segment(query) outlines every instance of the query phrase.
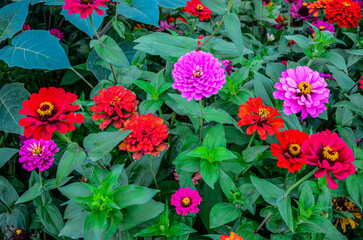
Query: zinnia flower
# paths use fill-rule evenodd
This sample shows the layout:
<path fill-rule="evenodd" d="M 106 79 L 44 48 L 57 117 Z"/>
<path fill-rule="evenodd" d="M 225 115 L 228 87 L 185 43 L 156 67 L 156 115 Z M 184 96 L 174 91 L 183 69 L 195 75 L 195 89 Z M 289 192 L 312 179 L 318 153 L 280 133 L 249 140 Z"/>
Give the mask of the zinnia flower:
<path fill-rule="evenodd" d="M 94 113 L 91 118 L 95 121 L 102 119 L 104 119 L 100 125 L 100 129 L 105 129 L 112 121 L 115 128 L 122 128 L 127 120 L 133 116 L 138 115 L 137 111 L 137 104 L 139 103 L 136 99 L 136 95 L 131 91 L 126 89 L 122 86 L 113 86 L 107 89 L 103 89 L 99 91 L 98 95 L 93 97 L 93 101 L 97 104 L 95 106 L 91 106 L 90 109 Z"/>
<path fill-rule="evenodd" d="M 361 10 L 362 9 L 359 5 L 359 4 L 350 0 L 333 0 L 328 3 L 327 4 L 325 9 L 326 17 L 329 23 L 333 23 L 336 22 L 339 27 L 342 28 L 344 27 L 349 28 L 354 28 L 359 25 L 358 24 L 359 20 L 363 17 Z"/>
<path fill-rule="evenodd" d="M 200 35 L 197 39 L 199 39 L 200 41 L 197 42 L 199 47 L 200 44 L 201 46 L 201 39 L 202 40 L 206 37 L 204 35 Z"/>
<path fill-rule="evenodd" d="M 33 240 L 33 239 L 32 235 L 23 228 L 16 229 L 12 226 L 10 229 L 7 225 L 4 231 L 5 236 L 4 240 Z"/>
<path fill-rule="evenodd" d="M 24 132 L 24 136 L 28 138 L 32 137 L 36 139 L 40 139 L 47 140 L 51 139 L 54 132 L 57 131 L 63 134 L 76 129 L 73 123 L 82 123 L 84 119 L 83 114 L 76 114 L 73 112 L 79 109 L 80 105 L 70 105 L 77 100 L 77 95 L 67 92 L 67 93 L 61 88 L 50 87 L 49 89 L 45 88 L 41 88 L 38 93 L 31 94 L 30 99 L 23 102 L 23 107 L 19 112 L 21 115 L 28 115 L 19 121 L 20 126 L 25 127 Z"/>
<path fill-rule="evenodd" d="M 328 101 L 330 90 L 326 88 L 327 84 L 318 72 L 314 71 L 308 67 L 304 66 L 305 67 L 298 66 L 296 70 L 291 68 L 286 70 L 286 72 L 282 72 L 282 77 L 279 78 L 280 82 L 276 83 L 274 87 L 278 90 L 273 93 L 274 98 L 284 100 L 284 113 L 288 115 L 302 111 L 301 117 L 305 119 L 309 113 L 314 118 L 327 109 L 324 103 L 328 103 Z"/>
<path fill-rule="evenodd" d="M 226 70 L 225 70 L 228 75 L 230 76 L 231 73 L 235 71 L 233 68 L 232 61 L 230 60 L 222 60 L 223 65 L 224 65 Z"/>
<path fill-rule="evenodd" d="M 55 153 L 59 151 L 59 150 L 53 140 L 44 140 L 42 139 L 38 140 L 34 139 L 30 139 L 25 141 L 23 145 L 20 149 L 19 154 L 20 156 L 19 161 L 26 170 L 31 171 L 37 168 L 42 171 L 49 168 L 53 163 L 54 159 L 53 157 Z"/>
<path fill-rule="evenodd" d="M 359 80 L 360 85 L 361 83 L 360 88 L 363 89 L 363 77 L 362 75 L 362 80 Z"/>
<path fill-rule="evenodd" d="M 281 145 L 275 144 L 270 145 L 272 155 L 278 158 L 277 166 L 281 168 L 286 168 L 289 172 L 293 173 L 301 169 L 304 164 L 306 164 L 306 157 L 302 154 L 301 149 L 302 144 L 309 139 L 309 135 L 304 132 L 298 130 L 290 129 L 276 134 L 276 137 Z"/>
<path fill-rule="evenodd" d="M 335 34 L 335 30 L 333 25 L 327 22 L 325 22 L 322 20 L 317 20 L 316 22 L 312 22 L 311 24 L 318 28 L 321 31 L 328 31 L 334 34 Z M 311 27 L 309 27 L 310 31 L 314 32 L 314 29 Z"/>
<path fill-rule="evenodd" d="M 133 158 L 136 160 L 140 159 L 141 156 L 145 154 L 150 154 L 154 156 L 158 156 L 160 152 L 164 150 L 168 147 L 168 143 L 163 142 L 168 136 L 168 129 L 166 124 L 163 124 L 163 120 L 156 116 L 154 117 L 152 113 L 148 113 L 150 114 L 138 116 L 134 116 L 129 120 L 124 123 L 124 130 L 133 130 L 123 141 L 119 146 L 119 150 L 128 151 L 133 153 Z"/>
<path fill-rule="evenodd" d="M 340 223 L 340 225 L 344 233 L 346 232 L 346 227 L 350 225 L 353 230 L 356 226 L 359 226 L 358 222 L 354 219 L 356 218 L 360 220 L 361 220 L 361 214 L 359 209 L 356 204 L 355 204 L 347 199 L 347 198 L 343 196 L 344 197 L 334 197 L 332 203 L 333 206 L 335 210 L 352 214 L 355 218 L 345 217 L 343 218 L 337 218 L 335 224 L 336 229 Z"/>
<path fill-rule="evenodd" d="M 186 54 L 179 58 L 178 62 L 174 64 L 174 68 L 172 72 L 175 81 L 172 87 L 180 91 L 182 97 L 187 98 L 187 102 L 194 98 L 196 101 L 200 100 L 204 97 L 208 98 L 213 94 L 217 94 L 219 89 L 221 89 L 226 81 L 225 68 L 222 68 L 222 63 L 210 53 L 208 53 L 201 51 L 193 51 Z"/>
<path fill-rule="evenodd" d="M 166 33 L 171 34 L 168 30 L 168 29 L 174 31 L 176 30 L 176 27 L 173 25 L 167 23 L 169 22 L 165 21 L 160 21 L 160 24 L 159 28 L 154 31 L 157 32 L 162 32 Z M 178 36 L 179 35 L 182 35 L 182 31 L 178 30 L 180 31 L 177 31 Z"/>
<path fill-rule="evenodd" d="M 296 19 L 300 19 L 304 21 L 308 21 L 314 19 L 316 19 L 315 18 L 308 8 L 308 3 L 304 2 L 301 0 L 300 0 L 295 4 L 296 3 L 291 4 L 291 16 Z"/>
<path fill-rule="evenodd" d="M 289 24 L 287 23 L 286 23 L 284 18 L 282 14 L 279 14 L 277 18 L 274 20 L 279 24 L 275 25 L 275 27 L 276 29 L 281 30 L 285 29 L 285 25 Z"/>
<path fill-rule="evenodd" d="M 93 14 L 93 10 L 95 10 L 99 16 L 105 15 L 104 14 L 103 10 L 99 9 L 100 6 L 106 7 L 105 3 L 109 1 L 110 0 L 64 0 L 65 2 L 65 6 L 64 4 L 63 9 L 69 9 L 68 14 L 70 15 L 76 13 L 80 13 L 80 17 L 83 19 L 87 18 L 89 14 L 90 15 Z"/>
<path fill-rule="evenodd" d="M 238 116 L 242 119 L 238 122 L 238 126 L 251 125 L 247 129 L 246 134 L 250 135 L 256 131 L 260 136 L 263 141 L 267 138 L 267 132 L 271 136 L 275 134 L 275 133 L 279 133 L 279 129 L 283 127 L 284 120 L 280 118 L 274 118 L 281 115 L 276 109 L 269 106 L 265 106 L 262 101 L 260 97 L 256 98 L 248 98 L 250 100 L 240 106 Z"/>
<path fill-rule="evenodd" d="M 64 38 L 63 32 L 62 32 L 58 29 L 56 28 L 51 29 L 49 30 L 50 34 L 60 39 L 58 40 L 61 42 Z"/>
<path fill-rule="evenodd" d="M 263 5 L 267 7 L 272 6 L 272 0 L 263 0 Z"/>
<path fill-rule="evenodd" d="M 308 6 L 309 11 L 314 17 L 318 17 L 319 13 L 320 8 L 321 9 L 325 9 L 325 7 L 328 3 L 329 2 L 333 0 L 317 0 L 319 1 L 309 2 L 307 8 Z"/>
<path fill-rule="evenodd" d="M 205 21 L 203 20 L 208 19 L 212 16 L 211 15 L 213 12 L 202 4 L 200 0 L 192 0 L 187 2 L 187 6 L 184 7 L 183 12 L 186 12 L 191 14 L 191 16 L 198 16 L 200 21 Z"/>
<path fill-rule="evenodd" d="M 192 180 L 194 185 L 198 185 L 199 181 L 202 180 L 202 177 L 200 172 L 194 172 L 192 175 Z M 179 177 L 175 169 L 174 176 L 175 180 L 178 181 L 179 181 Z"/>
<path fill-rule="evenodd" d="M 31 29 L 30 25 L 26 24 L 23 24 L 22 29 L 21 31 L 17 32 L 17 34 L 19 34 L 23 32 Z"/>
<path fill-rule="evenodd" d="M 222 235 L 220 238 L 220 240 L 243 240 L 242 236 L 237 236 L 239 235 L 233 232 L 232 231 L 230 236 L 226 235 Z"/>
<path fill-rule="evenodd" d="M 186 188 L 181 188 L 175 193 L 171 196 L 171 205 L 175 206 L 177 214 L 181 214 L 186 215 L 189 213 L 198 213 L 200 209 L 196 207 L 201 203 L 202 199 L 199 195 L 198 191 L 196 190 L 190 190 L 192 189 L 188 187 Z"/>
<path fill-rule="evenodd" d="M 338 186 L 330 174 L 331 172 L 337 179 L 344 179 L 351 175 L 355 173 L 355 166 L 351 163 L 355 160 L 352 149 L 347 146 L 343 139 L 339 137 L 336 133 L 332 133 L 328 130 L 319 133 L 310 135 L 309 140 L 303 143 L 301 151 L 305 155 L 308 164 L 316 166 L 319 168 L 314 174 L 316 178 L 327 176 L 327 180 L 328 186 L 332 189 L 336 189 Z"/>
<path fill-rule="evenodd" d="M 331 75 L 333 74 L 327 73 L 320 73 L 320 76 L 326 79 L 328 79 L 336 81 L 336 79 Z"/>
<path fill-rule="evenodd" d="M 282 62 L 281 60 L 281 64 L 285 65 L 287 68 L 287 60 L 283 60 Z"/>

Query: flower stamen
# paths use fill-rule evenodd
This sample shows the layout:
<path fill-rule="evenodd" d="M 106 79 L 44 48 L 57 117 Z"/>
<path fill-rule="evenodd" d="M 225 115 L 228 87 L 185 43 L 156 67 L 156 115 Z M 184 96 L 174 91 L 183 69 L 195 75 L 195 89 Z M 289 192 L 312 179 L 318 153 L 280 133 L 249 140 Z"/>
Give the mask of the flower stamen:
<path fill-rule="evenodd" d="M 191 205 L 191 201 L 190 198 L 186 197 L 187 198 L 183 198 L 182 201 L 182 206 L 186 207 Z"/>
<path fill-rule="evenodd" d="M 295 156 L 299 155 L 301 151 L 299 150 L 301 149 L 300 145 L 296 144 L 290 144 L 288 150 L 291 155 Z"/>
<path fill-rule="evenodd" d="M 339 153 L 335 151 L 330 147 L 324 147 L 322 154 L 324 158 L 330 162 L 332 162 L 336 161 L 339 157 Z"/>
<path fill-rule="evenodd" d="M 308 83 L 306 81 L 302 81 L 304 82 L 300 82 L 298 85 L 299 90 L 300 89 L 302 94 L 310 94 L 312 89 L 312 86 Z"/>
<path fill-rule="evenodd" d="M 270 113 L 266 108 L 259 108 L 258 111 L 258 116 L 262 118 L 267 119 Z"/>
<path fill-rule="evenodd" d="M 48 116 L 50 116 L 52 113 L 54 109 L 54 105 L 52 103 L 48 102 L 45 102 L 41 103 L 38 110 L 37 111 L 41 117 Z"/>
<path fill-rule="evenodd" d="M 42 152 L 43 148 L 42 150 L 42 147 L 37 147 L 33 149 L 32 152 L 33 155 L 37 155 L 40 156 Z"/>
<path fill-rule="evenodd" d="M 80 3 L 83 4 L 92 4 L 93 2 L 93 0 L 80 0 Z"/>
<path fill-rule="evenodd" d="M 197 5 L 196 10 L 199 11 L 203 11 L 204 7 L 203 5 Z"/>

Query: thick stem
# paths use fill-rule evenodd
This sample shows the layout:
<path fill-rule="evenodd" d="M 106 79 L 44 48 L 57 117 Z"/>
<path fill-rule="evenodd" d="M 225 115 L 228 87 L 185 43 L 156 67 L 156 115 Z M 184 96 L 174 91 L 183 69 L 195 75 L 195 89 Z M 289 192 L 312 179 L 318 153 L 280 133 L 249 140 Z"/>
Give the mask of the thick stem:
<path fill-rule="evenodd" d="M 93 89 L 94 87 L 77 71 L 73 68 L 71 70 L 79 77 L 90 87 Z"/>
<path fill-rule="evenodd" d="M 200 119 L 200 142 L 204 141 L 203 140 L 203 115 L 202 117 L 203 113 L 203 105 L 202 100 L 199 100 L 199 104 L 201 112 Z"/>
<path fill-rule="evenodd" d="M 43 184 L 41 175 L 41 171 L 39 171 L 39 177 L 40 185 L 42 189 L 42 197 L 41 195 L 43 206 L 45 206 L 45 197 L 43 189 Z"/>
<path fill-rule="evenodd" d="M 149 161 L 152 172 L 153 177 L 155 184 L 155 185 L 157 189 L 158 190 L 159 190 L 158 194 L 161 202 L 161 196 L 160 189 L 157 182 L 154 169 L 153 162 L 151 158 L 150 154 L 148 154 Z"/>
<path fill-rule="evenodd" d="M 273 213 L 271 211 L 265 218 L 254 232 L 254 234 L 258 234 L 257 233 L 263 226 L 268 220 L 269 218 Z"/>
<path fill-rule="evenodd" d="M 11 210 L 7 204 L 0 198 L 0 202 L 2 206 L 3 205 L 7 211 L 8 212 L 9 212 L 10 214 Z"/>
<path fill-rule="evenodd" d="M 284 196 L 284 198 L 286 198 L 292 190 L 298 186 L 303 182 L 308 179 L 312 176 L 313 176 L 315 172 L 319 169 L 317 166 L 316 168 L 312 170 L 312 171 L 302 178 L 288 189 Z"/>

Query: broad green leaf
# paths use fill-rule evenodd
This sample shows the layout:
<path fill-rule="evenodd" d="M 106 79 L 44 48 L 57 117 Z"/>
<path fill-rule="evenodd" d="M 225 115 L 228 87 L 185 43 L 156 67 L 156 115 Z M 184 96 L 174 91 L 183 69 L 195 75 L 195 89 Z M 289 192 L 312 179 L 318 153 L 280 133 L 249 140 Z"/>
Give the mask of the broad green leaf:
<path fill-rule="evenodd" d="M 269 149 L 269 146 L 265 145 L 260 145 L 262 146 L 251 146 L 246 155 L 245 161 L 247 162 L 251 162 L 257 159 L 258 155 L 264 152 L 268 149 Z M 242 155 L 244 155 L 246 150 L 245 150 Z"/>
<path fill-rule="evenodd" d="M 16 202 L 16 204 L 18 204 L 30 201 L 37 197 L 42 193 L 42 189 L 39 183 L 36 183 L 24 193 L 21 196 Z"/>
<path fill-rule="evenodd" d="M 305 220 L 299 225 L 299 229 L 301 232 L 312 233 L 323 233 L 327 234 L 326 238 L 329 234 L 330 235 L 334 238 L 331 239 L 340 240 L 346 240 L 347 238 L 340 233 L 329 220 L 323 217 L 315 215 L 313 215 L 309 220 Z"/>
<path fill-rule="evenodd" d="M 18 194 L 14 188 L 9 181 L 5 178 L 1 176 L 0 177 L 0 194 L 1 192 L 0 199 L 6 204 L 10 207 L 11 206 L 16 202 L 19 197 Z M 7 211 L 3 205 L 1 203 L 0 205 L 0 213 L 5 212 Z"/>
<path fill-rule="evenodd" d="M 22 30 L 22 28 L 28 14 L 28 12 L 29 0 L 24 0 L 24 1 L 12 3 L 7 5 L 4 7 L 0 9 L 0 42 L 8 38 L 11 38 L 13 35 Z"/>
<path fill-rule="evenodd" d="M 6 164 L 12 156 L 16 154 L 16 153 L 20 151 L 18 149 L 8 148 L 0 148 L 0 168 Z"/>
<path fill-rule="evenodd" d="M 38 30 L 28 30 L 12 39 L 12 46 L 6 46 L 1 50 L 0 59 L 6 62 L 11 67 L 15 66 L 27 69 L 42 69 L 47 70 L 70 69 L 72 68 L 63 48 L 59 43 L 59 39 L 48 32 L 50 31 Z"/>
<path fill-rule="evenodd" d="M 57 236 L 62 229 L 64 224 L 61 213 L 59 211 L 57 207 L 52 203 L 48 204 L 44 205 L 46 206 L 41 206 L 36 208 L 36 212 L 40 219 L 46 231 L 47 231 Z"/>
<path fill-rule="evenodd" d="M 103 239 L 102 236 L 105 229 L 107 225 L 107 220 L 108 212 L 106 211 L 102 211 L 104 212 L 92 212 L 90 216 L 91 221 L 92 225 L 93 232 L 96 238 L 96 240 L 101 240 Z"/>
<path fill-rule="evenodd" d="M 147 202 L 154 197 L 154 195 L 159 191 L 152 189 L 134 185 L 129 185 L 127 186 L 122 186 L 114 190 L 113 197 L 114 195 L 114 200 L 118 205 L 121 209 L 134 205 L 139 205 L 143 204 Z"/>
<path fill-rule="evenodd" d="M 181 97 L 180 94 L 176 94 L 168 93 L 168 97 L 169 96 L 176 102 L 178 106 L 184 113 L 193 115 L 194 116 L 200 116 L 201 112 L 199 104 L 194 100 L 189 101 L 189 102 L 184 98 Z"/>
<path fill-rule="evenodd" d="M 67 221 L 62 229 L 59 234 L 59 236 L 64 236 L 69 237 L 74 239 L 83 238 L 84 231 L 83 233 L 86 215 L 86 211 L 85 213 L 84 211 L 78 214 L 77 214 L 71 218 Z"/>
<path fill-rule="evenodd" d="M 273 184 L 262 179 L 256 178 L 258 177 L 251 176 L 250 178 L 252 183 L 260 194 L 261 194 L 265 201 L 272 205 L 276 206 L 278 198 L 283 196 L 284 195 L 284 191 L 278 187 Z"/>
<path fill-rule="evenodd" d="M 243 40 L 240 23 L 240 20 L 237 15 L 233 13 L 228 13 L 230 14 L 225 14 L 223 17 L 225 26 L 226 26 L 228 34 L 231 40 L 232 40 L 241 56 L 243 55 L 243 51 L 244 47 L 243 44 Z"/>
<path fill-rule="evenodd" d="M 293 232 L 294 232 L 296 219 L 294 219 L 292 213 L 291 200 L 289 196 L 286 198 L 285 198 L 282 196 L 277 199 L 277 203 L 278 209 L 282 217 L 287 225 L 291 230 Z"/>
<path fill-rule="evenodd" d="M 334 65 L 339 69 L 343 70 L 345 73 L 349 73 L 348 72 L 345 60 L 344 59 L 339 53 L 338 53 L 334 51 L 328 50 L 326 51 L 320 55 L 320 58 L 324 59 L 328 61 Z"/>
<path fill-rule="evenodd" d="M 155 90 L 153 86 L 148 82 L 146 81 L 137 80 L 133 82 L 135 83 L 134 84 L 143 90 L 151 95 L 153 95 L 153 94 Z"/>
<path fill-rule="evenodd" d="M 301 125 L 296 115 L 297 114 L 293 114 L 287 115 L 283 113 L 281 113 L 281 117 L 284 121 L 284 129 L 282 130 L 295 129 L 302 131 Z"/>
<path fill-rule="evenodd" d="M 13 84 L 8 84 L 3 87 L 0 91 L 0 130 L 17 134 L 23 134 L 23 127 L 20 127 L 19 122 L 24 116 L 19 114 L 19 111 L 22 107 L 22 102 L 28 99 L 30 95 L 28 91 L 25 89 L 23 84 L 19 83 L 11 83 Z"/>
<path fill-rule="evenodd" d="M 225 1 L 215 0 L 201 0 L 202 3 L 208 8 L 214 12 L 212 13 L 223 14 L 225 13 L 227 9 L 227 5 Z"/>
<path fill-rule="evenodd" d="M 214 186 L 218 179 L 218 168 L 216 164 L 217 163 L 210 163 L 209 161 L 205 160 L 201 160 L 200 165 L 200 171 L 203 179 L 213 190 L 214 188 Z"/>
<path fill-rule="evenodd" d="M 187 5 L 186 2 L 189 0 L 157 0 L 160 7 L 161 6 L 167 8 L 175 9 L 181 7 L 183 7 Z"/>
<path fill-rule="evenodd" d="M 355 204 L 361 208 L 362 208 L 361 204 L 360 203 L 360 198 L 361 200 L 362 196 L 360 196 L 360 188 L 362 188 L 362 184 L 359 180 L 357 174 L 354 174 L 347 177 L 346 182 L 346 187 L 349 194 Z"/>
<path fill-rule="evenodd" d="M 212 162 L 221 162 L 225 160 L 235 159 L 237 158 L 232 152 L 227 149 L 223 147 L 216 147 L 218 148 L 214 149 L 214 153 L 213 157 Z"/>
<path fill-rule="evenodd" d="M 86 183 L 81 182 L 77 182 L 75 183 L 69 184 L 63 187 L 57 189 L 61 192 L 61 193 L 69 199 L 71 199 L 77 197 L 86 197 L 91 195 L 92 193 L 92 192 L 87 186 L 89 185 Z"/>
<path fill-rule="evenodd" d="M 114 18 L 112 21 L 113 28 L 114 28 L 117 33 L 118 33 L 120 37 L 125 38 L 124 34 L 125 34 L 126 29 L 125 28 L 125 24 L 124 26 L 123 22 L 119 21 L 117 21 L 117 18 Z"/>
<path fill-rule="evenodd" d="M 129 4 L 125 3 L 120 3 L 118 6 L 118 13 L 121 14 L 130 19 L 141 22 L 146 24 L 150 24 L 155 26 L 159 26 L 159 11 L 158 4 L 157 0 L 132 0 L 130 7 Z"/>
<path fill-rule="evenodd" d="M 209 106 L 203 109 L 203 118 L 209 122 L 212 121 L 223 124 L 233 124 L 237 129 L 241 131 L 241 129 L 238 125 L 236 120 L 226 112 L 224 110 L 220 109 L 215 109 L 214 107 L 210 106 Z"/>
<path fill-rule="evenodd" d="M 339 125 L 346 124 L 343 126 L 348 126 L 348 127 L 352 125 L 352 121 L 347 122 L 353 117 L 353 115 L 352 111 L 347 108 L 340 107 L 336 109 L 335 118 L 336 116 L 336 123 Z"/>
<path fill-rule="evenodd" d="M 347 92 L 348 90 L 352 88 L 355 83 L 347 74 L 340 70 L 336 67 L 328 65 L 327 66 L 329 70 L 332 74 L 339 86 L 343 91 L 343 92 Z M 354 90 L 353 92 L 355 92 Z"/>
<path fill-rule="evenodd" d="M 315 204 L 315 201 L 313 193 L 309 184 L 307 182 L 303 187 L 301 191 L 299 202 L 300 202 L 304 203 L 305 209 L 308 209 Z"/>
<path fill-rule="evenodd" d="M 207 147 L 210 149 L 215 149 L 218 147 L 226 147 L 226 140 L 224 130 L 224 128 L 222 124 L 219 124 L 209 129 L 203 141 L 202 145 Z"/>
<path fill-rule="evenodd" d="M 226 203 L 218 203 L 211 208 L 210 221 L 210 228 L 215 228 L 230 222 L 236 219 L 240 216 L 241 212 L 240 208 L 234 206 L 234 205 Z"/>
<path fill-rule="evenodd" d="M 151 113 L 155 114 L 161 107 L 163 105 L 164 101 L 160 100 L 145 100 L 141 102 L 139 106 L 139 110 L 140 114 L 146 114 Z"/>
<path fill-rule="evenodd" d="M 107 196 L 111 194 L 114 187 L 120 177 L 121 173 L 124 169 L 124 165 L 121 165 L 111 171 L 101 182 L 100 186 L 98 188 L 99 192 Z"/>
<path fill-rule="evenodd" d="M 129 130 L 126 130 L 128 131 L 105 132 L 101 132 L 96 134 L 90 134 L 84 139 L 83 144 L 87 151 L 87 154 L 90 160 L 95 161 L 99 160 L 107 154 L 115 147 L 126 137 L 133 131 Z"/>
<path fill-rule="evenodd" d="M 229 201 L 232 201 L 234 197 L 233 193 L 239 191 L 232 179 L 221 169 L 219 169 L 219 179 L 220 179 L 219 183 L 223 192 Z"/>
<path fill-rule="evenodd" d="M 174 221 L 170 224 L 172 225 L 166 230 L 166 237 L 179 236 L 184 235 L 190 233 L 197 232 L 196 230 L 189 226 L 183 223 L 179 223 L 179 222 Z"/>
<path fill-rule="evenodd" d="M 264 104 L 269 106 L 276 107 L 277 105 L 277 101 L 272 95 L 275 90 L 274 87 L 274 83 L 268 78 L 261 74 L 255 71 L 254 76 L 254 88 L 256 96 L 260 96 Z"/>
<path fill-rule="evenodd" d="M 29 218 L 28 210 L 27 209 L 26 205 L 22 204 L 18 205 L 15 205 L 11 210 L 11 212 L 7 212 L 1 213 L 1 209 L 2 205 L 0 208 L 0 231 L 4 231 L 7 227 L 8 226 L 12 226 L 16 228 L 17 229 L 23 228 L 24 226 L 28 226 Z M 1 191 L 1 186 L 0 189 Z"/>
<path fill-rule="evenodd" d="M 152 236 L 158 236 L 163 235 L 163 232 L 159 229 L 160 225 L 158 224 L 154 225 L 153 225 L 147 228 L 142 230 L 136 234 L 135 233 L 135 237 Z"/>

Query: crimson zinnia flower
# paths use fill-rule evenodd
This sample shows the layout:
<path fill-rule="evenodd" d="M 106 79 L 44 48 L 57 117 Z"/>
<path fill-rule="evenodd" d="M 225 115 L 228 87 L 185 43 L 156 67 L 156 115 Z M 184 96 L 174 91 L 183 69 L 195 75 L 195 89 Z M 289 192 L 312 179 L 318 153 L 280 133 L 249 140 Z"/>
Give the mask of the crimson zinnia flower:
<path fill-rule="evenodd" d="M 162 119 L 156 116 L 154 117 L 152 113 L 148 113 L 150 114 L 138 116 L 134 116 L 129 120 L 125 122 L 123 130 L 133 130 L 123 141 L 119 146 L 119 150 L 128 151 L 133 153 L 133 158 L 136 160 L 140 159 L 141 156 L 145 154 L 150 154 L 154 156 L 158 156 L 160 152 L 164 150 L 168 147 L 168 143 L 163 142 L 168 136 L 168 129 L 166 124 L 164 124 Z"/>
<path fill-rule="evenodd" d="M 73 123 L 82 123 L 84 119 L 83 114 L 76 114 L 73 112 L 79 109 L 80 105 L 70 105 L 77 100 L 77 95 L 68 92 L 66 93 L 64 89 L 51 87 L 49 89 L 45 88 L 41 88 L 39 92 L 31 94 L 30 99 L 23 102 L 23 107 L 19 112 L 20 114 L 28 116 L 19 121 L 20 126 L 25 127 L 24 132 L 24 136 L 28 138 L 32 137 L 36 139 L 50 140 L 54 132 L 57 131 L 63 134 L 76 129 Z"/>
<path fill-rule="evenodd" d="M 69 9 L 68 14 L 70 15 L 76 13 L 80 13 L 80 17 L 84 19 L 89 15 L 93 14 L 93 10 L 95 10 L 99 16 L 104 15 L 104 11 L 98 8 L 102 6 L 106 7 L 105 3 L 110 1 L 108 0 L 65 0 L 65 4 L 62 9 Z"/>
<path fill-rule="evenodd" d="M 185 8 L 184 6 L 183 12 L 186 12 L 191 14 L 191 16 L 198 16 L 200 21 L 205 21 L 203 20 L 208 19 L 212 16 L 210 14 L 214 13 L 213 12 L 202 4 L 200 0 L 192 0 L 187 2 L 187 6 Z"/>
<path fill-rule="evenodd" d="M 250 125 L 247 129 L 247 134 L 250 135 L 256 131 L 260 136 L 263 141 L 267 138 L 267 132 L 271 136 L 275 134 L 275 133 L 279 133 L 279 129 L 283 127 L 284 120 L 280 118 L 274 118 L 281 115 L 276 109 L 269 106 L 265 106 L 262 101 L 260 97 L 256 98 L 248 98 L 250 100 L 240 106 L 238 116 L 242 119 L 238 123 L 239 126 Z"/>
<path fill-rule="evenodd" d="M 276 134 L 276 138 L 277 138 L 280 144 L 271 144 L 270 148 L 272 155 L 278 158 L 277 166 L 281 168 L 286 168 L 289 172 L 293 173 L 301 169 L 303 164 L 306 164 L 306 157 L 302 154 L 301 149 L 302 144 L 309 139 L 309 135 L 304 132 L 298 130 L 290 129 Z"/>
<path fill-rule="evenodd" d="M 360 85 L 361 83 L 360 88 L 363 89 L 363 77 L 362 75 L 362 80 L 359 80 Z"/>
<path fill-rule="evenodd" d="M 325 9 L 326 17 L 329 23 L 332 23 L 337 22 L 337 25 L 341 28 L 345 27 L 348 28 L 354 28 L 359 25 L 358 24 L 359 20 L 361 19 L 363 15 L 362 16 L 361 8 L 359 4 L 350 0 L 333 0 L 329 2 L 328 2 Z"/>
<path fill-rule="evenodd" d="M 233 232 L 229 233 L 232 235 L 228 236 L 230 235 L 224 235 L 220 236 L 220 240 L 243 240 L 242 236 L 238 236 L 238 234 Z"/>
<path fill-rule="evenodd" d="M 104 119 L 100 125 L 100 129 L 104 129 L 113 121 L 114 128 L 122 128 L 125 122 L 134 115 L 138 115 L 137 111 L 137 104 L 139 103 L 136 99 L 136 95 L 131 91 L 126 89 L 122 86 L 112 86 L 111 88 L 105 89 L 99 91 L 99 96 L 94 96 L 93 100 L 96 104 L 95 106 L 91 106 L 90 109 L 94 113 L 91 118 L 95 121 L 102 119 Z"/>
<path fill-rule="evenodd" d="M 331 172 L 337 179 L 344 179 L 351 175 L 355 173 L 355 166 L 351 163 L 355 160 L 352 149 L 347 146 L 343 139 L 339 137 L 336 133 L 332 133 L 328 130 L 319 133 L 310 135 L 309 140 L 303 143 L 301 151 L 305 155 L 308 164 L 316 166 L 320 169 L 315 172 L 314 175 L 317 178 L 327 176 L 327 180 L 328 186 L 332 189 L 336 189 L 338 186 L 330 174 Z"/>

